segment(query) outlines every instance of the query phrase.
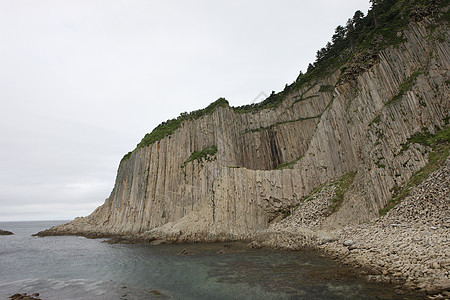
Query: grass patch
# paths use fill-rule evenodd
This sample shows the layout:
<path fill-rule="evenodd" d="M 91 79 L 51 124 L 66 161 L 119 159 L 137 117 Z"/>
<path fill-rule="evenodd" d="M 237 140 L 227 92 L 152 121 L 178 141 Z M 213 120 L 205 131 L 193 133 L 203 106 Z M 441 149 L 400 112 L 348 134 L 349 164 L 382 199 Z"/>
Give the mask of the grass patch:
<path fill-rule="evenodd" d="M 126 160 L 130 158 L 133 152 L 129 151 L 131 152 L 129 152 L 126 154 L 124 156 L 121 161 L 122 162 L 124 160 Z"/>
<path fill-rule="evenodd" d="M 229 107 L 229 102 L 224 98 L 220 98 L 212 103 L 204 109 L 196 110 L 189 113 L 181 113 L 179 117 L 164 122 L 158 125 L 151 133 L 147 133 L 141 141 L 133 151 L 126 154 L 121 160 L 127 160 L 135 150 L 141 148 L 148 146 L 160 140 L 173 134 L 181 125 L 184 121 L 189 120 L 193 120 L 198 119 L 204 116 L 212 113 L 219 107 Z"/>
<path fill-rule="evenodd" d="M 398 94 L 393 97 L 387 102 L 386 101 L 385 106 L 390 106 L 398 102 L 412 87 L 414 85 L 417 78 L 422 72 L 423 71 L 419 70 L 411 74 L 405 81 L 405 82 L 400 85 Z"/>
<path fill-rule="evenodd" d="M 212 113 L 216 108 L 229 105 L 228 101 L 223 98 L 219 98 L 218 100 L 212 103 L 208 106 L 206 108 L 190 112 L 191 113 L 181 113 L 180 116 L 175 119 L 169 120 L 160 124 L 150 133 L 146 134 L 137 147 L 138 148 L 144 147 L 154 143 L 164 138 L 164 137 L 172 135 L 176 129 L 178 129 L 185 120 L 193 120 L 198 119 L 204 116 Z"/>
<path fill-rule="evenodd" d="M 440 129 L 436 130 L 435 134 L 431 134 L 426 128 L 421 132 L 416 133 L 411 136 L 407 141 L 407 142 L 401 145 L 402 147 L 400 151 L 396 156 L 400 155 L 402 153 L 408 149 L 411 144 L 420 144 L 425 146 L 434 147 L 438 144 L 446 143 L 450 143 L 449 138 L 450 140 L 450 126 L 446 126 L 444 129 Z"/>
<path fill-rule="evenodd" d="M 429 153 L 428 158 L 429 162 L 422 168 L 415 173 L 413 175 L 408 182 L 401 187 L 397 186 L 393 188 L 393 192 L 394 196 L 390 199 L 385 207 L 379 210 L 380 216 L 383 216 L 409 195 L 409 192 L 415 187 L 424 181 L 433 172 L 441 167 L 445 162 L 449 154 L 450 146 L 450 126 L 440 130 L 433 135 L 428 132 L 418 133 L 411 137 L 406 145 L 410 145 L 412 143 L 417 143 L 432 147 L 432 151 Z"/>
<path fill-rule="evenodd" d="M 378 115 L 370 122 L 369 126 L 372 126 L 374 124 L 379 124 L 381 121 L 381 116 L 380 114 Z"/>
<path fill-rule="evenodd" d="M 323 115 L 319 114 L 321 115 L 311 117 L 301 118 L 296 119 L 292 120 L 285 121 L 281 121 L 269 126 L 252 129 L 247 129 L 242 133 L 244 134 L 250 132 L 258 132 L 263 130 L 267 130 L 279 125 L 296 122 L 313 119 L 319 118 Z"/>
<path fill-rule="evenodd" d="M 291 89 L 287 84 L 286 87 L 282 92 L 276 93 L 273 90 L 270 96 L 261 102 L 257 103 L 254 103 L 237 107 L 232 107 L 233 110 L 238 113 L 246 113 L 250 112 L 254 113 L 260 111 L 264 109 L 273 109 L 278 107 L 283 101 L 291 90 Z"/>
<path fill-rule="evenodd" d="M 332 184 L 337 187 L 336 188 L 336 196 L 330 201 L 332 202 L 329 206 L 330 211 L 333 212 L 337 211 L 342 204 L 343 198 L 350 185 L 352 184 L 356 175 L 356 172 L 352 171 L 342 176 L 336 181 Z"/>
<path fill-rule="evenodd" d="M 334 86 L 330 85 L 324 85 L 320 86 L 320 88 L 318 92 L 333 92 L 334 90 Z"/>
<path fill-rule="evenodd" d="M 344 195 L 350 186 L 353 182 L 357 172 L 352 171 L 352 172 L 347 173 L 330 183 L 321 184 L 313 189 L 302 201 L 304 202 L 313 200 L 314 196 L 319 193 L 326 188 L 334 186 L 335 188 L 335 196 L 331 200 L 331 204 L 329 205 L 329 209 L 332 213 L 338 210 L 342 203 Z"/>
<path fill-rule="evenodd" d="M 185 167 L 188 163 L 193 161 L 195 160 L 199 162 L 203 162 L 204 159 L 207 162 L 213 161 L 218 150 L 217 146 L 213 145 L 205 148 L 200 151 L 194 151 L 188 159 L 183 163 L 182 167 Z"/>
<path fill-rule="evenodd" d="M 294 101 L 290 107 L 292 108 L 296 103 L 307 100 L 313 98 L 318 97 L 320 96 L 316 94 L 305 97 L 303 97 L 303 93 L 299 98 Z"/>
<path fill-rule="evenodd" d="M 288 169 L 293 169 L 294 165 L 304 157 L 304 155 L 303 155 L 292 161 L 283 163 L 279 165 L 275 168 L 275 170 Z"/>
<path fill-rule="evenodd" d="M 325 188 L 329 186 L 330 185 L 325 184 L 321 184 L 321 185 L 314 187 L 312 191 L 302 200 L 303 202 L 312 201 L 314 196 L 315 195 L 322 191 Z"/>
<path fill-rule="evenodd" d="M 380 162 L 380 160 L 375 163 L 378 168 L 383 168 L 384 170 L 385 166 L 385 165 Z"/>

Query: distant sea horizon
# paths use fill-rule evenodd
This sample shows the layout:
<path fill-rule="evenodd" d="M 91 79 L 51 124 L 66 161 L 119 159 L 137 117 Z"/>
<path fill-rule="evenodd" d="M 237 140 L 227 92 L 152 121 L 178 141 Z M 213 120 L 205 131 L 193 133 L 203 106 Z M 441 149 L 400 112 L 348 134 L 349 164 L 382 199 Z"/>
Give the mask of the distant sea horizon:
<path fill-rule="evenodd" d="M 69 222 L 73 220 L 74 219 L 66 219 L 68 220 L 60 219 L 40 219 L 38 220 L 0 220 L 0 224 L 5 223 L 12 223 L 29 222 L 65 222 Z"/>

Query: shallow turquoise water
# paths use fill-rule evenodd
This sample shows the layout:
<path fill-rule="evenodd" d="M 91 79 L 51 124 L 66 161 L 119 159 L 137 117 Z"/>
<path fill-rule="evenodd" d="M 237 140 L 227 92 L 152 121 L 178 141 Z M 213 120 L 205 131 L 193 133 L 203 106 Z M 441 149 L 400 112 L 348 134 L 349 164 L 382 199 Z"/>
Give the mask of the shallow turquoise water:
<path fill-rule="evenodd" d="M 346 275 L 348 268 L 326 258 L 320 257 L 317 253 L 305 252 L 278 251 L 267 249 L 248 249 L 238 243 L 231 244 L 147 245 L 111 245 L 100 240 L 94 240 L 77 237 L 53 237 L 37 238 L 29 235 L 62 222 L 0 222 L 0 229 L 14 231 L 14 236 L 0 236 L 0 300 L 16 293 L 39 293 L 43 299 L 413 299 L 413 296 L 400 296 L 393 292 L 393 287 L 370 284 Z M 188 251 L 189 255 L 179 255 L 184 248 Z M 218 253 L 224 249 L 226 253 Z"/>

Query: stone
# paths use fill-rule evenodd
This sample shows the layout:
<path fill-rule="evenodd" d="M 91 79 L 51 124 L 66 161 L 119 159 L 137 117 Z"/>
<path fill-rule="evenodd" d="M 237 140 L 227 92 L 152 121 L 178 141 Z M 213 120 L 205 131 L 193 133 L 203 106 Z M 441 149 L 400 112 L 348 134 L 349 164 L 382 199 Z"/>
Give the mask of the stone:
<path fill-rule="evenodd" d="M 432 264 L 432 268 L 435 269 L 439 269 L 440 267 L 439 263 L 437 262 L 433 262 Z"/>
<path fill-rule="evenodd" d="M 323 244 L 330 243 L 336 241 L 337 238 L 331 234 L 330 233 L 322 232 L 321 232 L 317 234 L 317 236 L 318 240 Z"/>
<path fill-rule="evenodd" d="M 0 228 L 0 235 L 13 235 L 13 232 L 9 231 L 1 230 Z"/>
<path fill-rule="evenodd" d="M 181 250 L 179 254 L 180 255 L 188 255 L 189 254 L 189 250 L 188 250 L 184 248 L 184 249 Z"/>
<path fill-rule="evenodd" d="M 355 244 L 354 241 L 349 239 L 350 240 L 346 240 L 343 242 L 343 246 L 349 247 L 350 246 L 351 246 Z"/>
<path fill-rule="evenodd" d="M 450 291 L 450 282 L 446 282 L 448 283 L 442 285 L 438 285 L 427 287 L 426 286 L 425 290 L 428 295 L 433 295 L 440 294 L 446 291 Z"/>
<path fill-rule="evenodd" d="M 357 245 L 353 244 L 353 245 L 348 246 L 348 250 L 353 250 L 358 249 Z"/>
<path fill-rule="evenodd" d="M 39 293 L 35 293 L 31 295 L 26 294 L 28 293 L 25 293 L 21 294 L 15 294 L 9 297 L 9 299 L 16 300 L 41 300 L 43 299 L 39 298 L 38 299 Z"/>

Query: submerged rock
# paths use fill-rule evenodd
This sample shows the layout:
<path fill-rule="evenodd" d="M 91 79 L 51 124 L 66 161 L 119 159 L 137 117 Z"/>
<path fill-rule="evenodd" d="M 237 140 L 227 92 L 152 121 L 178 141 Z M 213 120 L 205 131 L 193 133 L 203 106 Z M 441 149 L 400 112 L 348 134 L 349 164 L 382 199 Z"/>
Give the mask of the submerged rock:
<path fill-rule="evenodd" d="M 182 252 L 181 250 L 178 255 L 186 255 L 190 254 L 190 251 L 185 248 L 183 250 L 182 248 Z"/>
<path fill-rule="evenodd" d="M 39 293 L 34 293 L 31 295 L 26 294 L 28 293 L 25 293 L 21 294 L 15 294 L 9 297 L 10 299 L 15 300 L 40 300 L 42 299 L 37 297 L 39 297 Z"/>

